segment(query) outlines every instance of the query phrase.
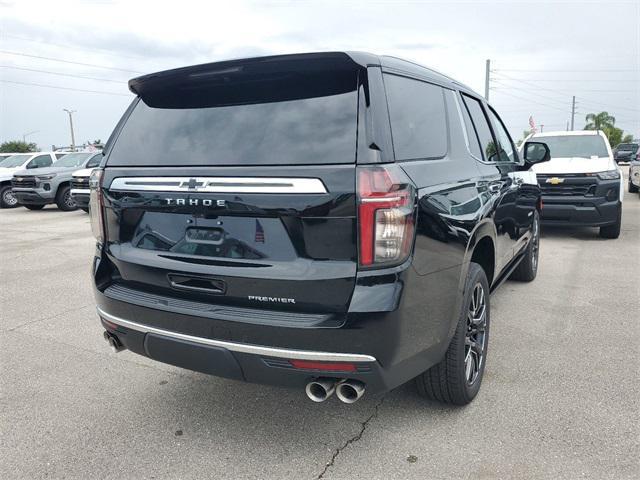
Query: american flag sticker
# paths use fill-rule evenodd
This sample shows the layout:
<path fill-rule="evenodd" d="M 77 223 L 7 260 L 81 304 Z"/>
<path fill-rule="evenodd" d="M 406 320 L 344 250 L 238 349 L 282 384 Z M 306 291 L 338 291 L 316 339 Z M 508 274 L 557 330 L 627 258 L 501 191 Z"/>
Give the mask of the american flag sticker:
<path fill-rule="evenodd" d="M 255 242 L 258 243 L 264 243 L 265 241 L 265 236 L 263 228 L 259 221 L 256 218 L 255 229 Z"/>

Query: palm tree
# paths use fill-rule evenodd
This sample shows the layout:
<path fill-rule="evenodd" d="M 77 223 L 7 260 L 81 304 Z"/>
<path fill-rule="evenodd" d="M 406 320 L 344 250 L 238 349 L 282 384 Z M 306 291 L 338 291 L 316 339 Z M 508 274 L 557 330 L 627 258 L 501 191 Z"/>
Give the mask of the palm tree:
<path fill-rule="evenodd" d="M 586 115 L 586 124 L 584 128 L 586 130 L 602 130 L 614 128 L 615 122 L 615 117 L 611 116 L 605 111 L 598 113 L 590 113 Z"/>

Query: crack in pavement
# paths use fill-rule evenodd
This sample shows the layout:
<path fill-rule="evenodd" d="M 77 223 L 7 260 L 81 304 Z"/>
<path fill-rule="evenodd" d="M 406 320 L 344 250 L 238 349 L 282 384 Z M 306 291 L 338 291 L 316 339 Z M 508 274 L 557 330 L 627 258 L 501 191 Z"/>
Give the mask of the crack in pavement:
<path fill-rule="evenodd" d="M 337 458 L 348 446 L 359 441 L 362 437 L 370 422 L 377 417 L 379 409 L 386 397 L 384 395 L 375 406 L 373 413 L 361 424 L 361 428 L 357 434 L 350 438 L 340 447 L 335 450 L 329 462 L 327 462 L 324 468 L 314 480 L 321 480 L 328 471 L 334 465 Z"/>

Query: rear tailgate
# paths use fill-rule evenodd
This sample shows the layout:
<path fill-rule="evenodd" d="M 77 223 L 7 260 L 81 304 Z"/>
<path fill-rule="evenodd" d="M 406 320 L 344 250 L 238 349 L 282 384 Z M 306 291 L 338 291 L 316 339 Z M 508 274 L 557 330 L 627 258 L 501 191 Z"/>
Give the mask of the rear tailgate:
<path fill-rule="evenodd" d="M 131 109 L 113 145 L 109 147 L 103 179 L 107 254 L 117 269 L 114 282 L 151 295 L 221 305 L 311 313 L 346 312 L 354 286 L 357 267 L 355 176 L 359 67 L 344 54 L 322 54 L 312 58 L 291 56 L 202 66 L 134 79 L 129 85 L 141 97 Z"/>

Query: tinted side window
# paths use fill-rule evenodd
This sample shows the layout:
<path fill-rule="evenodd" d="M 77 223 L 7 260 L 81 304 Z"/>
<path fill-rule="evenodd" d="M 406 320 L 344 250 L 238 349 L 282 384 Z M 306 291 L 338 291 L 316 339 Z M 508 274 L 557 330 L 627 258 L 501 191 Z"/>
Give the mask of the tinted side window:
<path fill-rule="evenodd" d="M 469 147 L 472 154 L 481 160 L 483 158 L 477 133 L 469 115 L 469 113 L 466 107 L 462 105 L 461 109 L 467 135 L 469 143 Z"/>
<path fill-rule="evenodd" d="M 55 155 L 56 159 L 59 159 L 65 156 L 67 154 L 65 153 L 56 153 Z"/>
<path fill-rule="evenodd" d="M 93 168 L 98 167 L 102 158 L 102 154 L 97 154 L 89 160 L 85 166 L 85 168 Z"/>
<path fill-rule="evenodd" d="M 489 109 L 489 113 L 493 122 L 494 128 L 497 135 L 500 149 L 499 157 L 499 161 L 505 161 L 512 162 L 516 160 L 514 150 L 512 144 L 511 139 L 502 122 L 492 109 Z"/>
<path fill-rule="evenodd" d="M 497 149 L 489 124 L 488 120 L 480 102 L 474 98 L 463 95 L 463 99 L 475 127 L 481 146 L 483 154 L 483 158 L 488 161 L 496 161 L 497 157 Z"/>
<path fill-rule="evenodd" d="M 51 157 L 48 155 L 41 155 L 36 157 L 29 162 L 28 168 L 40 168 L 50 166 L 52 163 Z"/>
<path fill-rule="evenodd" d="M 397 161 L 421 158 L 436 158 L 443 157 L 447 151 L 447 131 L 443 91 L 441 87 L 420 81 L 394 75 L 385 74 L 384 78 L 387 96 L 394 150 Z"/>

